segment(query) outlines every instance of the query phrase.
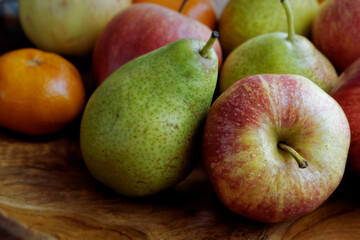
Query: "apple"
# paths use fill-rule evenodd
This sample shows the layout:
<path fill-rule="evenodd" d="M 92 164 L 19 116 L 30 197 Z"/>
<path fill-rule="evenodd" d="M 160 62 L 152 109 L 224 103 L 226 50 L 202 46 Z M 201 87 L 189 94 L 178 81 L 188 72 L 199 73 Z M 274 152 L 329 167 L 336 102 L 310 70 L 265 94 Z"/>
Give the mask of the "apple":
<path fill-rule="evenodd" d="M 94 46 L 96 40 L 101 31 L 114 15 L 131 5 L 131 0 L 106 0 L 106 1 L 92 0 L 19 0 L 19 14 L 20 22 L 25 34 L 31 42 L 41 49 L 54 52 L 65 55 L 78 56 L 85 56 L 90 54 Z"/>
<path fill-rule="evenodd" d="M 349 122 L 351 133 L 351 139 L 349 152 L 348 159 L 348 165 L 350 169 L 360 175 L 360 57 L 344 71 L 340 76 L 340 80 L 343 84 L 336 91 L 331 94 L 340 105 L 343 109 L 346 115 Z"/>
<path fill-rule="evenodd" d="M 196 38 L 206 42 L 211 34 L 212 31 L 206 26 L 197 21 L 187 17 L 175 11 L 159 5 L 146 3 L 133 4 L 133 5 L 114 17 L 100 35 L 96 43 L 93 54 L 93 69 L 95 78 L 98 84 L 105 80 L 111 73 L 124 64 L 133 59 L 144 54 L 159 48 L 172 42 L 184 38 Z M 222 51 L 218 40 L 214 45 L 219 61 L 220 66 L 222 62 Z"/>
<path fill-rule="evenodd" d="M 360 57 L 360 1 L 348 0 L 328 0 L 323 2 L 314 20 L 312 28 L 312 39 L 314 44 L 320 51 L 324 53 L 333 64 L 339 73 L 340 73 L 348 66 Z"/>
<path fill-rule="evenodd" d="M 207 118 L 204 131 L 202 150 L 204 165 L 215 191 L 224 205 L 234 212 L 254 220 L 264 222 L 278 222 L 299 217 L 311 212 L 322 204 L 338 186 L 343 176 L 350 142 L 350 135 L 349 124 L 343 111 L 336 101 L 310 80 L 304 77 L 296 75 L 277 75 L 266 74 L 249 76 L 238 81 L 219 96 L 212 106 Z"/>

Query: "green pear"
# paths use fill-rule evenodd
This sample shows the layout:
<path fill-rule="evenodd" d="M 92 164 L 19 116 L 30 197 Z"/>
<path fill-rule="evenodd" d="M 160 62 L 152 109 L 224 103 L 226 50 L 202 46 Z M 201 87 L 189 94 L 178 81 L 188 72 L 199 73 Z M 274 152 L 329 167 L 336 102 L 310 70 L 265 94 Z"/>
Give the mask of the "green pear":
<path fill-rule="evenodd" d="M 278 32 L 270 33 L 261 35 L 248 40 L 233 50 L 224 63 L 220 77 L 219 86 L 220 92 L 224 91 L 231 85 L 238 80 L 250 75 L 261 74 L 294 74 L 303 76 L 311 80 L 326 92 L 330 92 L 334 87 L 338 80 L 338 76 L 336 70 L 327 58 L 318 50 L 314 46 L 307 38 L 300 35 L 295 34 L 293 16 L 290 5 L 288 0 L 281 1 L 287 15 L 288 33 Z"/>
<path fill-rule="evenodd" d="M 82 118 L 80 130 L 80 146 L 84 160 L 91 174 L 101 182 L 123 195 L 135 197 L 148 196 L 174 186 L 185 178 L 193 169 L 200 158 L 201 132 L 205 118 L 209 110 L 217 82 L 218 72 L 218 62 L 217 55 L 212 46 L 218 36 L 215 31 L 206 44 L 200 40 L 194 39 L 182 39 L 137 58 L 129 62 L 118 69 L 112 74 L 97 88 L 88 101 Z"/>
<path fill-rule="evenodd" d="M 223 49 L 224 54 L 227 55 L 240 44 L 251 38 L 264 34 L 272 32 L 283 32 L 287 30 L 286 17 L 281 7 L 278 3 L 278 0 L 230 0 L 222 12 L 219 23 L 220 42 Z M 316 14 L 319 7 L 317 0 L 290 0 L 295 16 L 295 32 L 300 35 L 309 36 L 311 29 L 311 24 L 313 19 Z"/>

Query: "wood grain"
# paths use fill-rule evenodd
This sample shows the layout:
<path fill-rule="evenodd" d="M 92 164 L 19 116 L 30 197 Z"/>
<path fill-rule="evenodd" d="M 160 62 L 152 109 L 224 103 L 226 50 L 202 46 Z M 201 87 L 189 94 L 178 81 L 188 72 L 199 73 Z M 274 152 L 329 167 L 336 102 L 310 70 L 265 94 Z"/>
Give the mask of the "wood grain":
<path fill-rule="evenodd" d="M 328 202 L 314 212 L 297 220 L 276 224 L 265 224 L 254 222 L 232 213 L 223 206 L 213 191 L 201 163 L 187 179 L 174 188 L 154 196 L 145 198 L 128 198 L 120 196 L 98 182 L 90 176 L 82 160 L 77 137 L 77 125 L 58 135 L 35 140 L 0 129 L 0 226 L 10 233 L 10 236 L 20 239 L 146 239 L 262 239 L 290 239 L 294 240 L 315 239 L 360 239 L 360 211 L 358 199 L 350 190 L 350 181 L 344 183 Z"/>
<path fill-rule="evenodd" d="M 171 190 L 149 198 L 135 199 L 126 198 L 119 196 L 97 182 L 88 173 L 83 163 L 78 146 L 78 141 L 67 137 L 62 137 L 42 142 L 24 141 L 2 134 L 0 138 L 1 142 L 0 149 L 1 162 L 0 167 L 0 208 L 4 213 L 1 218 L 9 216 L 35 229 L 53 236 L 59 239 L 100 239 L 95 236 L 102 236 L 102 239 L 117 239 L 121 237 L 125 239 L 180 239 L 197 237 L 202 232 L 202 238 L 225 235 L 234 235 L 255 236 L 262 229 L 268 227 L 262 224 L 254 224 L 245 219 L 235 216 L 223 208 L 213 192 L 204 172 L 200 166 L 184 183 Z M 23 229 L 25 235 L 28 230 L 24 227 L 19 226 L 12 220 L 17 232 Z M 214 226 L 218 226 L 215 233 Z"/>

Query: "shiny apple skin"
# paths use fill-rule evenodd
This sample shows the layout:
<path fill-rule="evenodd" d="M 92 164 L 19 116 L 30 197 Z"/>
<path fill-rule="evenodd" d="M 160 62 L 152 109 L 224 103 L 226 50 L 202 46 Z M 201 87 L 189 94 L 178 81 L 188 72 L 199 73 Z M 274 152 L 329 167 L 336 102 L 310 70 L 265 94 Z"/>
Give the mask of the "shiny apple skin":
<path fill-rule="evenodd" d="M 360 57 L 360 1 L 356 0 L 327 0 L 322 3 L 320 8 L 313 21 L 312 28 L 312 40 L 315 46 L 327 57 L 340 74 L 346 68 L 353 63 L 356 59 Z"/>
<path fill-rule="evenodd" d="M 339 184 L 343 176 L 349 147 L 350 137 L 349 124 L 343 111 L 336 101 L 308 79 L 295 75 L 253 75 L 238 81 L 225 91 L 214 103 L 207 118 L 204 131 L 202 148 L 204 165 L 214 189 L 224 205 L 234 212 L 254 220 L 262 222 L 278 222 L 296 218 L 305 215 L 320 206 L 333 192 Z M 308 163 L 308 168 L 301 169 L 291 155 L 278 148 L 278 142 L 284 142 L 296 150 Z"/>
<path fill-rule="evenodd" d="M 170 9 L 155 4 L 143 3 L 135 4 L 113 18 L 100 35 L 96 43 L 93 55 L 93 68 L 95 79 L 98 85 L 104 81 L 111 73 L 124 64 L 133 59 L 177 40 L 184 38 L 194 38 L 202 40 L 205 42 L 210 38 L 212 31 L 205 25 L 199 22 Z M 218 56 L 219 64 L 219 69 L 222 63 L 222 51 L 218 39 L 213 46 Z"/>
<path fill-rule="evenodd" d="M 341 87 L 332 94 L 335 99 L 340 105 L 343 109 L 348 119 L 350 127 L 351 133 L 351 139 L 349 152 L 348 159 L 348 165 L 350 169 L 360 175 L 360 59 L 358 59 L 343 72 L 340 76 L 340 82 L 343 83 Z"/>

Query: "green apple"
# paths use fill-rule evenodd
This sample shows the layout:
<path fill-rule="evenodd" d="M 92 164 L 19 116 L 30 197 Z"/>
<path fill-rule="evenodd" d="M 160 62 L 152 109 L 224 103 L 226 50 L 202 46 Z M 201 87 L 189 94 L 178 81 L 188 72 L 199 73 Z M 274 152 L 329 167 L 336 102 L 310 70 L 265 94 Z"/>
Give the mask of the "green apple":
<path fill-rule="evenodd" d="M 224 52 L 226 55 L 239 45 L 249 39 L 262 34 L 273 32 L 285 32 L 287 29 L 286 16 L 279 1 L 281 0 L 230 0 L 222 12 L 219 23 L 220 42 Z M 308 36 L 311 30 L 311 24 L 313 19 L 319 8 L 319 3 L 315 0 L 290 0 L 294 15 L 295 31 L 298 34 Z"/>
<path fill-rule="evenodd" d="M 65 55 L 81 56 L 90 54 L 97 38 L 101 31 L 113 16 L 131 4 L 131 0 L 107 0 L 105 1 L 93 0 L 19 0 L 19 15 L 21 25 L 27 37 L 39 48 Z"/>

